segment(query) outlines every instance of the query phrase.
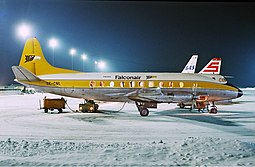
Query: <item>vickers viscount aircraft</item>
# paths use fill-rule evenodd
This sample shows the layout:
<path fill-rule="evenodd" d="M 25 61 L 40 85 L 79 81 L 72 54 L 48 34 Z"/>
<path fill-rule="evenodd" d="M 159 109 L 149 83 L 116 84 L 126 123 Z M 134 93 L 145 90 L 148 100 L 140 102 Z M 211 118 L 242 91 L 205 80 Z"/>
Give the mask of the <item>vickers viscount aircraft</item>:
<path fill-rule="evenodd" d="M 148 108 L 157 108 L 157 103 L 176 103 L 194 101 L 201 101 L 204 103 L 232 99 L 242 96 L 242 91 L 236 87 L 224 82 L 207 77 L 200 74 L 184 73 L 161 73 L 135 72 L 129 73 L 125 72 L 93 73 L 80 72 L 61 68 L 54 67 L 47 62 L 43 54 L 39 41 L 35 38 L 27 39 L 20 61 L 19 66 L 13 66 L 12 69 L 16 78 L 15 80 L 23 85 L 47 92 L 60 95 L 91 100 L 121 102 L 127 102 L 134 101 L 139 111 L 141 116 L 148 116 L 149 112 Z M 218 110 L 213 106 L 210 111 L 213 113 Z"/>

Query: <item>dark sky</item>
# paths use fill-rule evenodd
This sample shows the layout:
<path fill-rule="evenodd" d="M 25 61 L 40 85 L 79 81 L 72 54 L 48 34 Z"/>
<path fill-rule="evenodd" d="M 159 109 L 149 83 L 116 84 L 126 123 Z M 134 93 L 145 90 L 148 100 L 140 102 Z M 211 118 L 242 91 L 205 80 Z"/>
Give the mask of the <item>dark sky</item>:
<path fill-rule="evenodd" d="M 223 61 L 222 64 L 221 74 L 235 77 L 228 82 L 241 87 L 255 86 L 255 3 L 246 3 L 180 2 L 132 2 L 96 1 L 60 0 L 0 0 L 0 56 L 1 60 L 0 69 L 0 85 L 11 83 L 14 78 L 11 69 L 11 65 L 18 65 L 24 43 L 24 40 L 17 38 L 15 30 L 17 25 L 23 22 L 28 23 L 33 26 L 33 32 L 32 36 L 36 36 L 40 42 L 44 53 L 47 60 L 52 64 L 52 50 L 48 45 L 49 38 L 54 37 L 58 38 L 60 43 L 58 48 L 55 49 L 55 65 L 60 67 L 71 68 L 71 58 L 68 52 L 71 47 L 75 47 L 79 54 L 86 52 L 90 58 L 85 64 L 85 70 L 89 72 L 97 70 L 92 61 L 101 59 L 106 61 L 108 66 L 107 71 L 144 72 L 150 71 L 157 72 L 180 72 L 193 53 L 199 54 L 197 69 L 197 73 L 212 57 L 221 57 Z M 74 59 L 75 70 L 82 70 L 81 57 L 77 55 Z"/>

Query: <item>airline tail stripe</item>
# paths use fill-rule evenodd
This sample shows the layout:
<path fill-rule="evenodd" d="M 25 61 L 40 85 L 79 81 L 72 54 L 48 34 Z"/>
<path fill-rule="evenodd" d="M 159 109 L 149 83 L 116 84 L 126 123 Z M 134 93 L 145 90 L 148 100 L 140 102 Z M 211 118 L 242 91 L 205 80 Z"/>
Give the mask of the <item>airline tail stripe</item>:
<path fill-rule="evenodd" d="M 220 62 L 211 62 L 206 68 L 206 69 L 202 71 L 204 72 L 218 72 L 219 68 L 219 66 Z"/>

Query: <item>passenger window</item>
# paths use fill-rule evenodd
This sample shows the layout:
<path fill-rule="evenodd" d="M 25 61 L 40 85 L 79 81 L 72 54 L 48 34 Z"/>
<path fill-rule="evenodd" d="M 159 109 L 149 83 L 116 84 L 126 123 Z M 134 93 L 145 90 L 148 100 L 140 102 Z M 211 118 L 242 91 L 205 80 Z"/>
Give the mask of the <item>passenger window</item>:
<path fill-rule="evenodd" d="M 184 83 L 182 82 L 179 83 L 180 88 L 183 88 L 184 87 Z"/>
<path fill-rule="evenodd" d="M 172 88 L 173 86 L 173 82 L 169 82 L 169 87 Z"/>
<path fill-rule="evenodd" d="M 144 87 L 144 82 L 142 81 L 139 82 L 139 87 Z"/>
<path fill-rule="evenodd" d="M 90 87 L 95 87 L 96 86 L 96 82 L 94 81 L 90 81 Z"/>
<path fill-rule="evenodd" d="M 133 87 L 131 88 L 135 87 L 135 81 L 130 81 L 130 87 Z"/>
<path fill-rule="evenodd" d="M 110 87 L 114 87 L 114 81 L 111 81 L 110 83 Z"/>
<path fill-rule="evenodd" d="M 153 81 L 149 81 L 149 85 L 147 86 L 151 87 L 154 87 L 154 82 Z"/>
<path fill-rule="evenodd" d="M 159 86 L 160 88 L 164 87 L 164 82 L 159 82 Z"/>
<path fill-rule="evenodd" d="M 120 81 L 120 87 L 124 87 L 125 85 L 126 84 L 122 81 L 121 83 Z"/>
<path fill-rule="evenodd" d="M 104 87 L 104 82 L 102 80 L 100 83 L 100 87 Z"/>

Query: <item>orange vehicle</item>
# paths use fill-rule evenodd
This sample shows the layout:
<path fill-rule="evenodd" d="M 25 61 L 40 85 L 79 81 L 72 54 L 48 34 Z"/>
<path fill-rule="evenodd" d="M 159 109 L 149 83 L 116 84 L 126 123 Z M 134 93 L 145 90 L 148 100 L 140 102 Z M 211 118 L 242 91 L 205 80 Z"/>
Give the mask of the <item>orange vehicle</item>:
<path fill-rule="evenodd" d="M 60 112 L 58 113 L 62 113 L 63 109 L 65 109 L 65 105 L 66 101 L 64 98 L 56 99 L 47 99 L 46 96 L 43 100 L 43 108 L 46 114 L 47 112 L 48 114 L 48 110 L 54 111 L 52 110 L 56 109 Z"/>

